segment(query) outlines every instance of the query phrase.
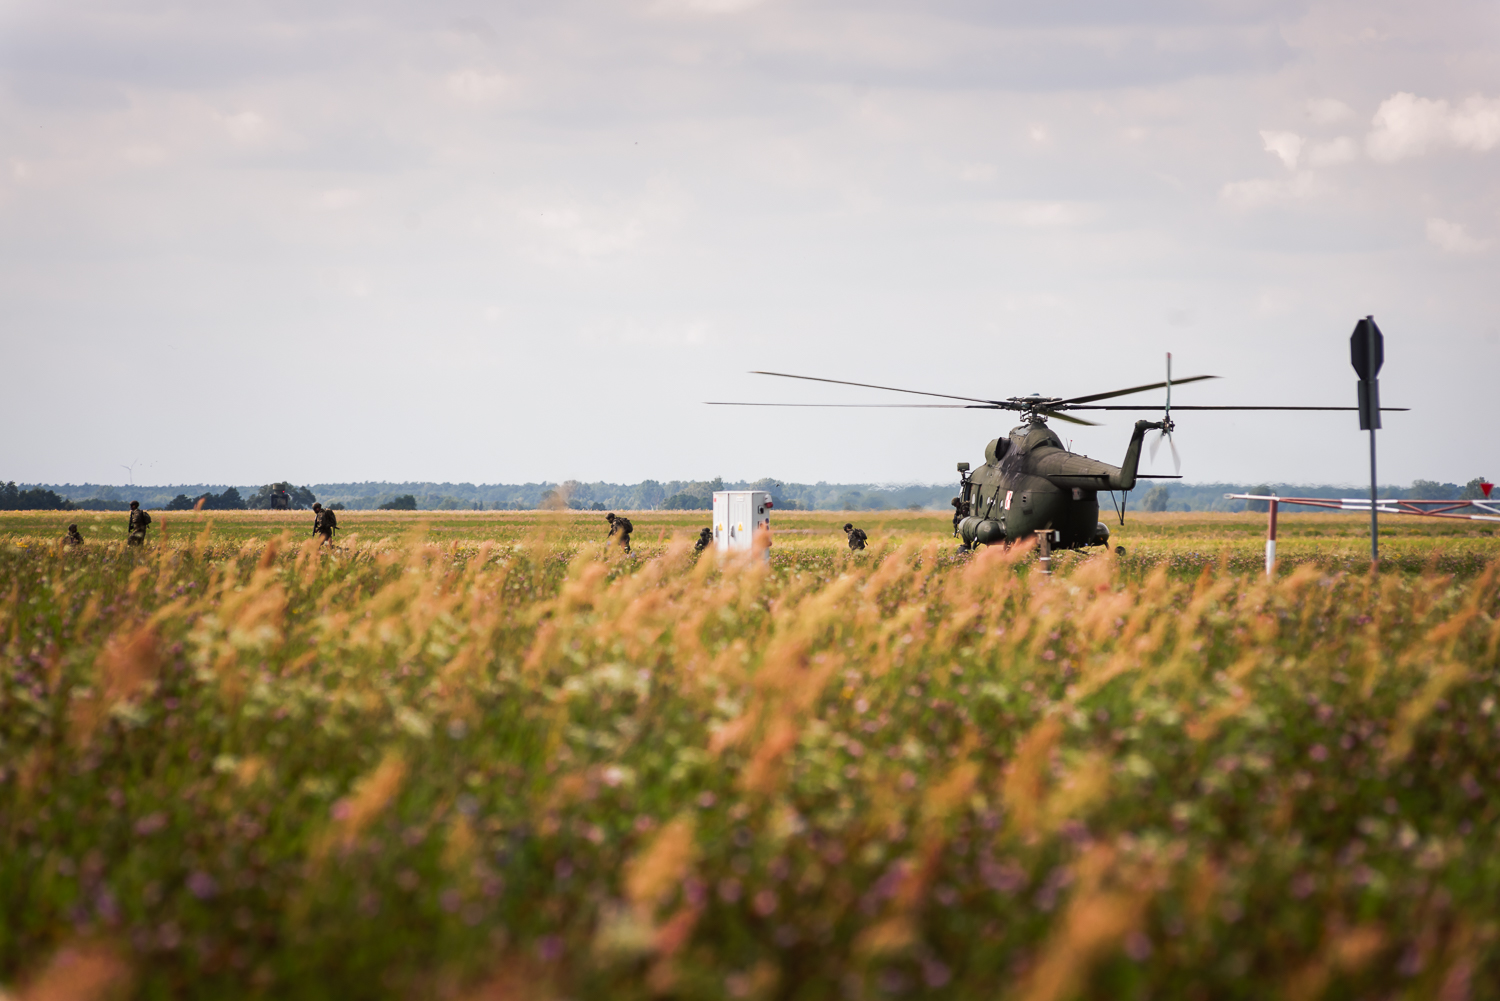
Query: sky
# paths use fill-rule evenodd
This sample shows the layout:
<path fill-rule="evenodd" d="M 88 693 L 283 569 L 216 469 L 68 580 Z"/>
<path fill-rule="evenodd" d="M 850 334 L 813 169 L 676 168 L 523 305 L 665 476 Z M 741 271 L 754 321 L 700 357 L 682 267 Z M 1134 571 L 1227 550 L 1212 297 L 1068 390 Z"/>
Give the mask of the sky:
<path fill-rule="evenodd" d="M 1034 393 L 1069 397 L 1160 380 L 1170 350 L 1176 375 L 1221 375 L 1174 392 L 1175 403 L 1354 405 L 1347 339 L 1359 317 L 1373 314 L 1387 337 L 1382 402 L 1412 411 L 1387 415 L 1380 437 L 1381 482 L 1500 476 L 1495 400 L 1500 340 L 1500 5 L 1477 2 L 1080 2 L 657 0 L 519 2 L 0 0 L 0 393 L 8 406 L 0 480 L 116 483 L 754 479 L 943 483 L 1015 422 L 1007 413 L 955 410 L 708 407 L 704 400 L 888 404 L 917 398 L 747 374 L 764 369 L 992 399 Z M 1369 443 L 1354 414 L 1182 414 L 1175 437 L 1189 481 L 1367 483 Z M 1118 463 L 1137 413 L 1091 428 L 1053 425 L 1077 450 Z"/>

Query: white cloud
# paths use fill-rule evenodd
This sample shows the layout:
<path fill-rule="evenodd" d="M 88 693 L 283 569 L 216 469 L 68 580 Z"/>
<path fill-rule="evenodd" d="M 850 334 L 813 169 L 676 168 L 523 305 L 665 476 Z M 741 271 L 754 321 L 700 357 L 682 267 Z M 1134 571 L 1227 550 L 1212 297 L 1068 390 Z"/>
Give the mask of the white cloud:
<path fill-rule="evenodd" d="M 321 193 L 314 198 L 312 204 L 313 208 L 322 211 L 335 211 L 349 207 L 357 203 L 361 197 L 359 192 L 347 189 L 332 189 Z"/>
<path fill-rule="evenodd" d="M 1227 183 L 1220 189 L 1220 199 L 1236 208 L 1249 209 L 1282 202 L 1305 199 L 1317 193 L 1319 189 L 1314 174 L 1307 172 L 1300 172 L 1283 179 L 1257 179 Z"/>
<path fill-rule="evenodd" d="M 268 123 L 263 116 L 255 112 L 246 111 L 233 114 L 223 114 L 216 116 L 233 142 L 240 144 L 251 144 L 263 138 L 268 133 Z"/>
<path fill-rule="evenodd" d="M 1359 149 L 1354 140 L 1348 137 L 1339 137 L 1328 142 L 1315 145 L 1308 152 L 1307 161 L 1310 166 L 1317 167 L 1331 166 L 1351 162 L 1359 157 Z"/>
<path fill-rule="evenodd" d="M 958 176 L 965 181 L 979 182 L 992 180 L 996 175 L 996 167 L 991 163 L 967 162 L 960 163 L 958 170 Z"/>
<path fill-rule="evenodd" d="M 603 202 L 563 201 L 529 202 L 513 206 L 510 211 L 527 233 L 525 254 L 535 260 L 554 266 L 615 257 L 640 249 L 650 238 L 669 229 L 681 213 L 682 208 L 670 193 L 655 193 L 628 200 Z"/>
<path fill-rule="evenodd" d="M 1088 206 L 1074 202 L 1016 201 L 994 203 L 986 215 L 1004 224 L 1043 229 L 1076 226 L 1085 222 L 1089 215 Z"/>
<path fill-rule="evenodd" d="M 1446 252 L 1463 254 L 1483 252 L 1492 244 L 1492 240 L 1476 238 L 1468 234 L 1462 224 L 1433 217 L 1426 221 L 1426 234 L 1428 241 Z"/>
<path fill-rule="evenodd" d="M 1304 142 L 1303 138 L 1294 133 L 1263 130 L 1260 133 L 1266 151 L 1276 154 L 1288 169 L 1295 169 Z"/>
<path fill-rule="evenodd" d="M 1366 136 L 1366 146 L 1372 158 L 1386 162 L 1392 162 L 1408 157 L 1425 155 L 1430 149 L 1448 146 L 1479 151 L 1488 150 L 1500 144 L 1500 98 L 1490 100 L 1476 94 L 1452 108 L 1446 100 L 1431 100 L 1400 91 L 1382 103 L 1372 120 L 1373 130 Z"/>
<path fill-rule="evenodd" d="M 1353 109 L 1342 101 L 1332 98 L 1308 99 L 1305 108 L 1307 116 L 1314 124 L 1323 125 L 1335 124 L 1348 118 L 1354 114 Z"/>
<path fill-rule="evenodd" d="M 659 0 L 651 9 L 656 12 L 660 13 L 727 14 L 737 13 L 760 5 L 764 0 Z"/>
<path fill-rule="evenodd" d="M 351 268 L 341 268 L 330 273 L 327 280 L 327 284 L 345 295 L 355 298 L 367 298 L 373 290 L 373 284 L 369 275 L 361 269 Z"/>
<path fill-rule="evenodd" d="M 476 103 L 483 103 L 501 96 L 509 89 L 509 82 L 504 75 L 496 73 L 485 73 L 471 68 L 450 74 L 447 78 L 447 86 L 450 93 L 461 100 Z"/>
<path fill-rule="evenodd" d="M 162 163 L 167 159 L 167 151 L 162 147 L 147 143 L 138 143 L 126 147 L 122 152 L 122 156 L 127 162 L 137 166 L 150 166 Z"/>

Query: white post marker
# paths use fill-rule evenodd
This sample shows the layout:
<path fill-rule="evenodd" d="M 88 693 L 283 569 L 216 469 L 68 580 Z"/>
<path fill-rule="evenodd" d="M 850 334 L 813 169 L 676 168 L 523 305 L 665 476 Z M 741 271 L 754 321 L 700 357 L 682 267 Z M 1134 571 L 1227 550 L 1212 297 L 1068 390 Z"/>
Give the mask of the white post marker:
<path fill-rule="evenodd" d="M 1276 538 L 1278 507 L 1278 501 L 1275 495 L 1271 495 L 1268 505 L 1268 531 L 1266 545 L 1266 574 L 1269 579 L 1273 576 L 1276 556 Z"/>

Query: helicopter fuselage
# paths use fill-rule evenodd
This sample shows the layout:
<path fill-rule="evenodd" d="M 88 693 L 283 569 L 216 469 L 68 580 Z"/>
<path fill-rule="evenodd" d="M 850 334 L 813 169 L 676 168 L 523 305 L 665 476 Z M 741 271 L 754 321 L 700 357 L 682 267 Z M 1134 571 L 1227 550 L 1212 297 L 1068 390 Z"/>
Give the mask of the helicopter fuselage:
<path fill-rule="evenodd" d="M 1033 537 L 1038 530 L 1054 531 L 1054 548 L 1076 548 L 1107 543 L 1110 532 L 1099 520 L 1099 490 L 1127 491 L 1135 487 L 1140 449 L 1146 431 L 1161 425 L 1138 420 L 1122 466 L 1116 466 L 1068 451 L 1054 432 L 1039 420 L 1015 428 L 1008 437 L 992 440 L 986 448 L 986 462 L 961 481 L 962 515 L 956 529 L 965 546 L 1007 544 Z"/>

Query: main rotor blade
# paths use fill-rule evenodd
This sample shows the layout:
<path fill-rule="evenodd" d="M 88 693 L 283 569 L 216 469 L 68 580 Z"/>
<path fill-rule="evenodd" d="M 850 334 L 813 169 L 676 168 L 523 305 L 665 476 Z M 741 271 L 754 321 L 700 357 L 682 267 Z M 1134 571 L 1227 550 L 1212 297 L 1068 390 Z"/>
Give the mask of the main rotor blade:
<path fill-rule="evenodd" d="M 1097 422 L 1092 421 L 1070 416 L 1070 415 L 1048 409 L 1049 410 L 1040 410 L 1036 412 L 1048 419 L 1056 419 L 1072 423 L 1089 426 L 1102 426 Z"/>
<path fill-rule="evenodd" d="M 1167 387 L 1169 382 L 1160 382 L 1152 384 L 1108 392 L 1071 398 L 1061 401 L 1062 405 L 1084 403 Z M 1202 375 L 1187 378 L 1171 380 L 1170 385 L 1177 385 L 1209 379 L 1214 379 L 1220 377 L 1209 375 Z M 1159 407 L 1150 409 L 1162 409 Z"/>
<path fill-rule="evenodd" d="M 1006 409 L 995 405 L 935 404 L 830 404 L 808 403 L 777 403 L 722 401 L 704 401 L 706 405 L 753 406 L 786 407 L 832 407 L 855 408 L 930 408 L 953 409 Z"/>
<path fill-rule="evenodd" d="M 1358 407 L 1322 406 L 1245 406 L 1231 405 L 1227 406 L 1205 405 L 1177 405 L 1172 410 L 1189 410 L 1202 411 L 1225 410 L 1266 411 L 1276 410 L 1295 411 L 1356 411 Z M 1089 410 L 1149 411 L 1163 409 L 1155 406 L 1127 405 L 1108 405 L 1096 406 L 1084 405 L 1082 406 L 1069 406 L 1070 410 L 1084 409 Z M 1406 412 L 1411 408 L 1382 408 L 1382 412 L 1392 411 Z"/>
<path fill-rule="evenodd" d="M 1001 409 L 1013 409 L 1005 406 L 999 401 L 948 394 L 928 392 L 847 381 L 774 372 L 754 370 L 749 374 L 756 374 L 838 384 L 900 392 L 918 395 L 923 395 L 962 400 L 978 403 L 992 404 Z"/>

